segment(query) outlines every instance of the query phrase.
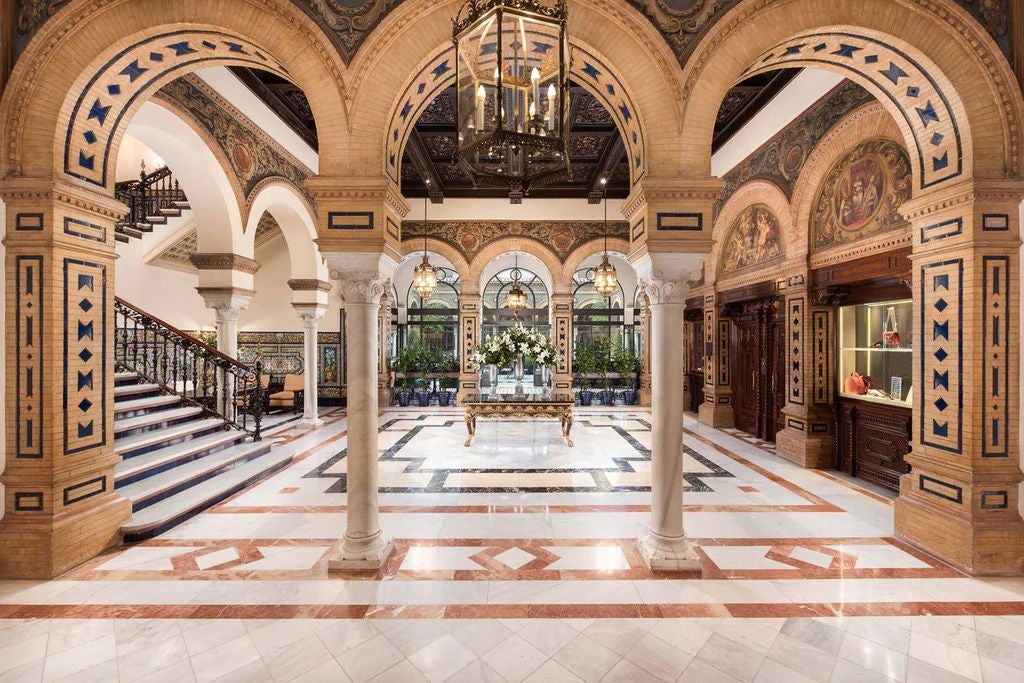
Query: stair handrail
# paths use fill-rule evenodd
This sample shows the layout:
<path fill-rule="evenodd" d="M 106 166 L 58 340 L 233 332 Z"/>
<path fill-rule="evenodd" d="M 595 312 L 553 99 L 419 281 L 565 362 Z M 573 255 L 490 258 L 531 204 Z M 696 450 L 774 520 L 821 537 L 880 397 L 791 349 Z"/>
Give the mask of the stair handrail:
<path fill-rule="evenodd" d="M 218 416 L 233 426 L 250 434 L 254 440 L 260 440 L 262 416 L 266 408 L 266 386 L 262 379 L 262 364 L 259 360 L 249 366 L 119 297 L 115 297 L 115 357 L 119 367 L 137 374 L 146 381 L 157 384 L 179 396 L 184 402 L 200 407 L 205 413 Z"/>
<path fill-rule="evenodd" d="M 187 202 L 187 198 L 168 167 L 162 166 L 147 174 L 144 161 L 140 165 L 140 172 L 138 180 L 122 181 L 115 184 L 115 198 L 126 204 L 130 208 L 125 217 L 117 223 L 116 228 L 130 227 L 136 229 L 145 224 L 148 217 L 158 215 L 161 209 L 176 208 L 175 202 Z"/>

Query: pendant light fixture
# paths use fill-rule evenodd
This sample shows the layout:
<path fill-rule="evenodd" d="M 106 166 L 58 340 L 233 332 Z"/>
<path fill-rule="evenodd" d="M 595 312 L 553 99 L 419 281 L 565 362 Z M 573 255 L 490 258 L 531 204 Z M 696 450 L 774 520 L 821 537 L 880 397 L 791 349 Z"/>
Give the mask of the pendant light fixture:
<path fill-rule="evenodd" d="M 604 297 L 610 297 L 618 288 L 617 274 L 615 268 L 609 261 L 608 250 L 607 187 L 606 189 L 607 178 L 601 178 L 600 182 L 602 186 L 604 203 L 604 251 L 602 263 L 595 269 L 593 285 L 595 290 Z"/>
<path fill-rule="evenodd" d="M 518 253 L 515 254 L 515 266 L 510 275 L 512 281 L 512 285 L 509 292 L 506 296 L 505 303 L 505 307 L 513 311 L 515 317 L 518 319 L 518 312 L 526 308 L 528 302 L 527 297 L 520 284 L 522 274 L 518 267 Z"/>
<path fill-rule="evenodd" d="M 420 296 L 424 300 L 436 291 L 438 281 L 437 270 L 430 264 L 427 252 L 427 210 L 428 198 L 424 195 L 424 221 L 423 234 L 424 246 L 422 262 L 416 266 L 414 270 L 412 287 Z M 429 178 L 425 182 L 429 184 Z"/>

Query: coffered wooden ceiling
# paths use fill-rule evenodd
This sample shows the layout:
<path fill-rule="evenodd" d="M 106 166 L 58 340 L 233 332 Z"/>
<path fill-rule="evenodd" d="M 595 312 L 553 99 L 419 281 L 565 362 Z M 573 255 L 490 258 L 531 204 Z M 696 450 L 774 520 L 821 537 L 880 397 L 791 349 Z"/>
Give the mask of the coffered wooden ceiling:
<path fill-rule="evenodd" d="M 600 177 L 607 177 L 609 198 L 625 198 L 629 191 L 629 170 L 623 145 L 611 115 L 598 100 L 582 88 L 574 85 L 572 89 L 571 134 L 569 145 L 572 176 L 531 190 L 528 196 L 550 198 L 590 198 L 595 202 L 601 195 Z M 427 192 L 426 178 L 430 178 L 431 198 L 436 203 L 446 197 L 503 197 L 508 195 L 502 188 L 483 187 L 474 188 L 472 181 L 453 161 L 456 136 L 454 86 L 440 93 L 421 115 L 407 144 L 402 161 L 402 193 L 408 197 L 423 197 Z M 231 67 L 232 71 L 303 139 L 315 149 L 317 145 L 316 127 L 308 102 L 298 87 L 274 74 L 242 67 Z M 725 96 L 718 116 L 712 145 L 715 150 L 732 136 L 784 86 L 800 70 L 788 69 L 758 75 L 736 85 Z"/>

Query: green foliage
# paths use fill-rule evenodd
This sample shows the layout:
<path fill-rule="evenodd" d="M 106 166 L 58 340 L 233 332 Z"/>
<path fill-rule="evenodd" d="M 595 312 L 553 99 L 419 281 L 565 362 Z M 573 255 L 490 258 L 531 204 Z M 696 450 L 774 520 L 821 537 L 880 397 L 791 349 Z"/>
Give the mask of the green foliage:
<path fill-rule="evenodd" d="M 622 380 L 630 386 L 633 381 L 633 376 L 636 371 L 638 357 L 621 343 L 617 343 L 614 348 L 613 363 L 616 370 L 621 376 Z"/>
<path fill-rule="evenodd" d="M 589 375 L 595 372 L 597 363 L 592 345 L 586 342 L 579 342 L 575 344 L 574 352 L 573 369 L 578 374 L 580 388 L 585 390 L 589 389 L 591 384 Z"/>
<path fill-rule="evenodd" d="M 610 384 L 609 373 L 613 367 L 613 347 L 611 339 L 607 337 L 602 337 L 594 340 L 593 345 L 593 350 L 597 371 L 601 377 L 603 388 L 606 390 L 610 389 Z"/>
<path fill-rule="evenodd" d="M 409 385 L 410 375 L 417 370 L 421 353 L 421 347 L 417 344 L 408 344 L 400 349 L 396 355 L 391 361 L 391 365 L 400 376 L 400 386 L 403 391 L 408 391 Z"/>

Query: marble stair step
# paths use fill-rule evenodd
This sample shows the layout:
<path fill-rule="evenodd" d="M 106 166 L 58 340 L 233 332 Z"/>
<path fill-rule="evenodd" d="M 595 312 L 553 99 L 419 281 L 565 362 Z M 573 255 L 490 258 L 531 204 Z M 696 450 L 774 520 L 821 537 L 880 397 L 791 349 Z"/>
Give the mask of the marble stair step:
<path fill-rule="evenodd" d="M 116 401 L 114 405 L 115 416 L 118 414 L 132 412 L 154 409 L 160 409 L 175 405 L 181 402 L 181 397 L 171 394 L 167 394 L 128 400 Z"/>
<path fill-rule="evenodd" d="M 116 419 L 114 424 L 115 430 L 115 437 L 125 432 L 148 427 L 192 417 L 201 416 L 202 408 L 192 406 L 183 407 L 149 413 L 129 418 Z"/>
<path fill-rule="evenodd" d="M 212 450 L 235 444 L 247 438 L 246 434 L 238 430 L 223 430 L 209 435 L 181 442 L 131 458 L 123 460 L 115 466 L 115 484 L 134 479 L 148 472 L 160 473 L 179 462 L 187 461 Z"/>
<path fill-rule="evenodd" d="M 115 440 L 115 452 L 122 455 L 170 441 L 224 426 L 226 423 L 221 418 L 208 418 L 206 419 L 194 420 L 160 430 L 152 431 Z"/>
<path fill-rule="evenodd" d="M 114 376 L 115 384 L 122 382 L 129 382 L 136 381 L 139 377 L 137 373 L 133 372 L 123 371 L 125 372 L 116 372 Z"/>
<path fill-rule="evenodd" d="M 154 383 L 143 383 L 141 384 L 130 384 L 115 386 L 114 391 L 115 399 L 125 396 L 158 391 L 163 387 Z"/>
<path fill-rule="evenodd" d="M 131 517 L 121 528 L 126 543 L 152 537 L 286 466 L 291 462 L 293 456 L 284 451 L 280 452 L 270 451 L 270 444 L 265 442 L 245 444 L 255 449 L 262 448 L 269 452 L 255 457 L 248 462 L 222 472 L 133 513 Z M 124 494 L 126 487 L 118 492 Z M 184 466 L 174 471 L 188 467 Z"/>

